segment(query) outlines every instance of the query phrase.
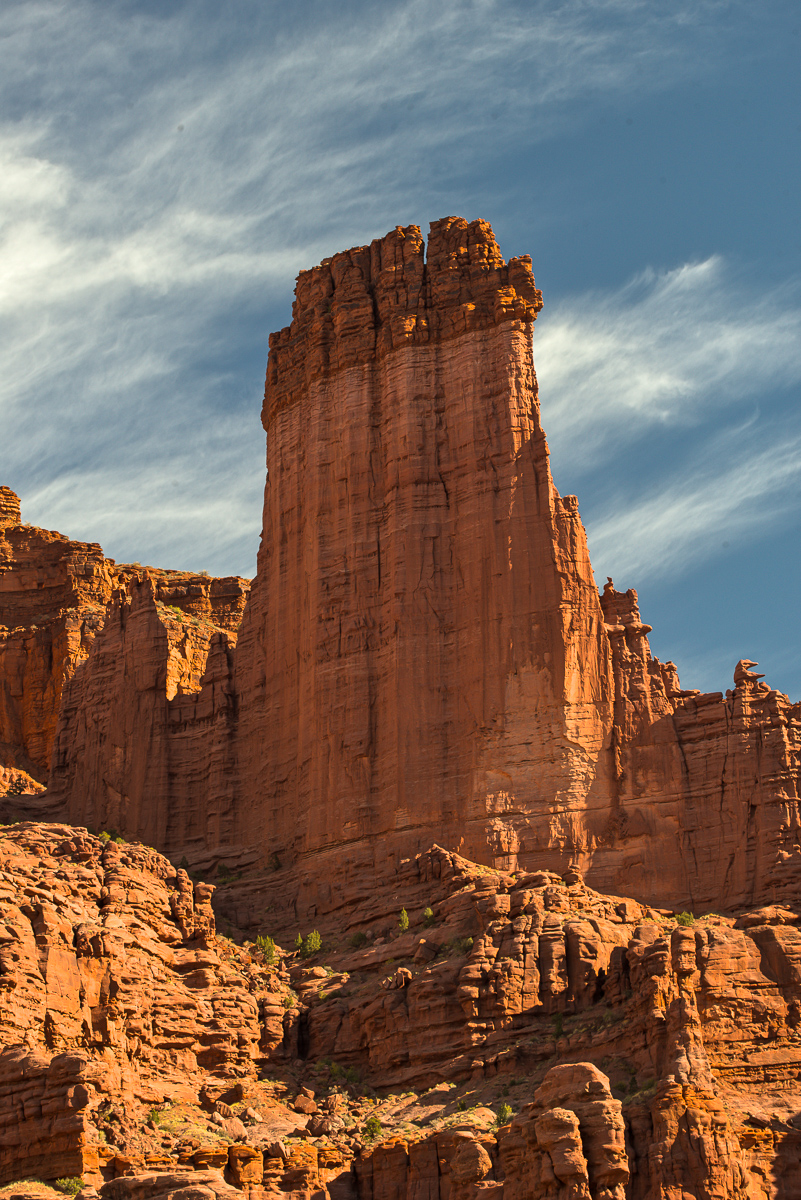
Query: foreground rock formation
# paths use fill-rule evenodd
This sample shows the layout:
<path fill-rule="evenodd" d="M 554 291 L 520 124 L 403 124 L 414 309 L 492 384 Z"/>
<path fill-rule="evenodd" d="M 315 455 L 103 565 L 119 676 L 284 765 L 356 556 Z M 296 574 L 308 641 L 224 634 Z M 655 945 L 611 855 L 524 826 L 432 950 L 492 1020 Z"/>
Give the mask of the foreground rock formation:
<path fill-rule="evenodd" d="M 678 1196 L 789 1200 L 800 1193 L 801 935 L 798 914 L 777 905 L 733 918 L 677 916 L 589 889 L 577 875 L 498 873 L 435 847 L 405 866 L 396 891 L 374 890 L 369 929 L 350 935 L 341 924 L 322 925 L 322 947 L 308 958 L 219 936 L 210 904 L 213 889 L 144 846 L 95 837 L 78 828 L 28 823 L 0 829 L 0 1185 L 24 1178 L 78 1178 L 110 1200 L 141 1197 L 281 1196 L 386 1200 L 397 1196 L 510 1200 L 657 1200 Z M 408 923 L 398 919 L 398 898 L 408 904 Z"/>

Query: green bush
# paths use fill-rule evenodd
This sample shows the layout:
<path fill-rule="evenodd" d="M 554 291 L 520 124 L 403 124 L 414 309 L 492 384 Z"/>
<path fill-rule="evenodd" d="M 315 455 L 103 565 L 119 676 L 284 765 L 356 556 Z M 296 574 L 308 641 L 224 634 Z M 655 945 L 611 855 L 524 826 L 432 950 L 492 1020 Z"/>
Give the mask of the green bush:
<path fill-rule="evenodd" d="M 309 933 L 305 939 L 298 935 L 300 942 L 296 941 L 296 946 L 303 958 L 309 958 L 322 949 L 322 939 L 320 934 L 316 929 Z"/>
<path fill-rule="evenodd" d="M 685 911 L 675 915 L 676 923 L 682 926 L 692 926 L 695 922 L 695 918 L 693 914 Z"/>
<path fill-rule="evenodd" d="M 355 932 L 350 939 L 350 946 L 355 949 L 359 949 L 364 947 L 368 941 L 366 934 L 362 931 Z"/>
<path fill-rule="evenodd" d="M 299 932 L 295 940 L 294 945 L 296 951 L 301 951 L 303 946 L 303 936 Z"/>
<path fill-rule="evenodd" d="M 374 1142 L 381 1137 L 383 1130 L 382 1125 L 379 1119 L 376 1115 L 371 1115 L 365 1123 L 363 1134 L 366 1141 L 370 1143 Z"/>
<path fill-rule="evenodd" d="M 401 931 L 408 931 L 410 923 L 407 911 L 403 907 L 400 914 L 398 925 Z"/>
<path fill-rule="evenodd" d="M 426 927 L 431 927 L 435 922 L 434 912 L 430 906 L 424 909 L 423 916 L 423 922 Z"/>
<path fill-rule="evenodd" d="M 508 1123 L 514 1113 L 511 1106 L 505 1103 L 500 1106 L 496 1119 L 496 1125 L 500 1127 Z"/>
<path fill-rule="evenodd" d="M 83 1180 L 79 1177 L 64 1177 L 55 1180 L 54 1187 L 59 1191 L 65 1194 L 73 1196 L 82 1190 L 83 1186 Z"/>
<path fill-rule="evenodd" d="M 270 963 L 274 962 L 275 958 L 275 944 L 274 939 L 268 935 L 263 935 L 259 934 L 256 938 L 255 943 L 257 948 L 263 955 L 265 962 Z"/>

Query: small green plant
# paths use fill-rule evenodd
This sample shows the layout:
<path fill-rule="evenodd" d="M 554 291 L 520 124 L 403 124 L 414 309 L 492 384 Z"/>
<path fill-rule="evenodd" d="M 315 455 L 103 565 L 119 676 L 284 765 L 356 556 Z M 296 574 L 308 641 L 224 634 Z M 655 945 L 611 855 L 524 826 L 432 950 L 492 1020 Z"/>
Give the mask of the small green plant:
<path fill-rule="evenodd" d="M 311 957 L 319 951 L 322 947 L 322 939 L 320 933 L 316 930 L 312 930 L 302 942 L 300 949 L 301 956 L 305 958 Z"/>
<path fill-rule="evenodd" d="M 513 1110 L 509 1104 L 503 1103 L 499 1108 L 495 1123 L 499 1128 L 508 1123 L 513 1114 Z"/>
<path fill-rule="evenodd" d="M 284 997 L 282 1003 L 284 1008 L 288 1010 L 294 1007 L 296 1002 L 296 998 L 294 994 L 291 993 Z"/>
<path fill-rule="evenodd" d="M 457 1110 L 460 1112 L 465 1112 L 467 1109 L 467 1105 L 465 1099 L 460 1099 L 457 1105 Z"/>
<path fill-rule="evenodd" d="M 369 1143 L 373 1143 L 381 1137 L 383 1130 L 380 1119 L 374 1114 L 367 1119 L 363 1131 L 365 1140 Z"/>
<path fill-rule="evenodd" d="M 361 949 L 367 944 L 368 940 L 366 934 L 362 931 L 358 931 L 352 935 L 349 942 L 350 946 L 355 949 Z"/>
<path fill-rule="evenodd" d="M 434 925 L 435 919 L 433 909 L 429 906 L 424 909 L 423 916 L 423 922 L 425 927 L 430 927 Z"/>
<path fill-rule="evenodd" d="M 104 830 L 99 834 L 99 840 L 104 844 L 108 843 L 111 839 L 111 834 Z"/>
<path fill-rule="evenodd" d="M 458 955 L 466 955 L 472 950 L 474 942 L 473 937 L 466 937 L 464 938 L 454 938 L 450 944 L 450 948 Z"/>
<path fill-rule="evenodd" d="M 64 1177 L 55 1180 L 55 1188 L 59 1191 L 70 1196 L 74 1196 L 83 1189 L 83 1180 L 79 1177 Z"/>
<path fill-rule="evenodd" d="M 409 928 L 410 923 L 408 914 L 404 907 L 402 908 L 399 919 L 398 925 L 401 931 L 406 932 Z"/>
<path fill-rule="evenodd" d="M 296 951 L 301 951 L 303 946 L 303 936 L 299 932 L 295 940 L 294 945 Z"/>
<path fill-rule="evenodd" d="M 160 1111 L 156 1108 L 152 1108 L 149 1113 L 149 1120 L 158 1125 L 161 1123 L 162 1115 Z"/>
<path fill-rule="evenodd" d="M 676 923 L 682 926 L 692 926 L 695 922 L 695 916 L 690 912 L 685 911 L 675 915 Z"/>
<path fill-rule="evenodd" d="M 264 935 L 258 934 L 255 941 L 256 947 L 262 954 L 265 962 L 270 963 L 274 962 L 275 956 L 275 943 L 273 938 L 268 935 Z"/>

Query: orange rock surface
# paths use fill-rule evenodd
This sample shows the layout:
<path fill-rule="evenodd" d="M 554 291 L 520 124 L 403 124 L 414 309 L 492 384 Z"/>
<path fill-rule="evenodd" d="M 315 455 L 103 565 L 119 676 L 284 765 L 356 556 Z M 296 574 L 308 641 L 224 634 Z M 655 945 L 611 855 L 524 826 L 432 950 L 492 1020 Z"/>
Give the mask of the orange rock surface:
<path fill-rule="evenodd" d="M 191 631 L 199 625 L 235 631 L 240 622 L 250 584 L 240 578 L 214 579 L 207 576 L 132 565 L 119 565 L 104 556 L 99 545 L 74 542 L 60 534 L 21 523 L 20 500 L 9 488 L 0 488 L 0 765 L 29 773 L 36 780 L 47 782 L 64 689 L 87 656 L 96 636 L 103 626 L 108 606 L 129 595 L 142 579 L 149 579 L 155 601 L 167 627 L 186 621 L 187 646 L 172 638 L 166 686 L 171 696 L 180 688 L 197 691 L 211 629 L 203 650 Z"/>

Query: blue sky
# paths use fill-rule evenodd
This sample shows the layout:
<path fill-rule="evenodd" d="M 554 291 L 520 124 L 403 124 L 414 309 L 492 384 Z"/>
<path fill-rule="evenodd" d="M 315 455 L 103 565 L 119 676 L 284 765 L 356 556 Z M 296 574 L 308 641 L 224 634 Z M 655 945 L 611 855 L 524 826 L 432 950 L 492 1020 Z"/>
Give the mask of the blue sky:
<path fill-rule="evenodd" d="M 384 0 L 380 3 L 67 0 L 4 0 L 0 19 L 0 478 L 23 496 L 23 518 L 102 545 L 116 559 L 251 575 L 260 526 L 265 450 L 259 415 L 269 331 L 288 323 L 295 274 L 332 253 L 405 225 L 453 214 L 490 219 L 505 255 L 530 253 L 546 305 L 535 328 L 535 360 L 557 487 L 578 495 L 598 579 L 637 587 L 655 654 L 677 661 L 684 686 L 725 690 L 738 657 L 758 659 L 771 684 L 801 699 L 799 534 L 801 529 L 801 242 L 799 192 L 801 11 L 795 2 L 708 0 Z"/>

